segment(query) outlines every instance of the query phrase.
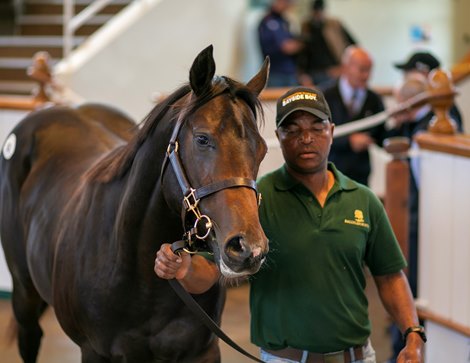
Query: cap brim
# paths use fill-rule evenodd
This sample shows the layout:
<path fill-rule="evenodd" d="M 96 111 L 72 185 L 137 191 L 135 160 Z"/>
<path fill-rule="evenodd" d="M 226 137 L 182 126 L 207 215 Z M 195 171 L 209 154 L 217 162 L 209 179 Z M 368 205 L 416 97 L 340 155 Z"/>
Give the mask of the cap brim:
<path fill-rule="evenodd" d="M 407 64 L 404 64 L 396 63 L 394 64 L 395 68 L 405 70 L 409 68 Z"/>
<path fill-rule="evenodd" d="M 330 119 L 330 116 L 321 111 L 317 109 L 306 107 L 298 107 L 290 111 L 285 115 L 283 117 L 277 124 L 278 127 L 282 125 L 286 118 L 290 116 L 293 112 L 300 111 L 304 111 L 312 114 L 322 119 L 322 120 L 329 119 Z"/>

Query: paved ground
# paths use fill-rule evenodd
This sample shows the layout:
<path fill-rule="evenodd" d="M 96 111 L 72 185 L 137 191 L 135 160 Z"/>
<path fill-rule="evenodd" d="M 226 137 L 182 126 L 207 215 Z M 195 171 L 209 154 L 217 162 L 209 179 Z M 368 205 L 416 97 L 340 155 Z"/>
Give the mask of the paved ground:
<path fill-rule="evenodd" d="M 228 290 L 227 302 L 223 317 L 222 328 L 235 342 L 252 354 L 257 355 L 258 351 L 249 341 L 248 285 L 244 284 L 238 287 L 233 287 Z M 80 363 L 79 349 L 67 338 L 58 325 L 52 310 L 49 310 L 42 319 L 41 324 L 45 333 L 43 340 L 38 363 Z M 376 296 L 375 288 L 369 286 L 368 293 L 371 302 L 370 310 L 372 318 L 373 328 L 372 342 L 377 352 L 378 363 L 386 360 L 390 352 L 390 346 L 387 332 L 388 320 Z M 7 346 L 5 332 L 11 316 L 10 300 L 0 300 L 0 362 L 5 363 L 22 363 L 17 352 L 16 346 Z M 222 342 L 221 341 L 222 363 L 248 363 L 253 362 Z"/>

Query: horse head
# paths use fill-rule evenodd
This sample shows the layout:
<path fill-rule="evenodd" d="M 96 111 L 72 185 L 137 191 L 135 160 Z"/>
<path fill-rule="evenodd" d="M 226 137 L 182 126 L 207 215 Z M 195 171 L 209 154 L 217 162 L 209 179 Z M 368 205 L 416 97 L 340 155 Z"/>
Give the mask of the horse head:
<path fill-rule="evenodd" d="M 258 214 L 259 195 L 256 190 L 255 180 L 261 163 L 267 151 L 267 147 L 258 130 L 257 115 L 262 109 L 257 97 L 266 84 L 270 61 L 265 61 L 259 72 L 245 85 L 226 77 L 214 77 L 215 66 L 211 45 L 196 57 L 190 70 L 190 91 L 179 106 L 183 109 L 178 118 L 168 147 L 167 156 L 162 168 L 162 187 L 167 203 L 181 213 L 186 236 L 184 244 L 195 245 L 203 245 L 214 254 L 215 260 L 224 276 L 235 277 L 254 273 L 258 270 L 268 250 L 268 242 L 260 224 Z"/>

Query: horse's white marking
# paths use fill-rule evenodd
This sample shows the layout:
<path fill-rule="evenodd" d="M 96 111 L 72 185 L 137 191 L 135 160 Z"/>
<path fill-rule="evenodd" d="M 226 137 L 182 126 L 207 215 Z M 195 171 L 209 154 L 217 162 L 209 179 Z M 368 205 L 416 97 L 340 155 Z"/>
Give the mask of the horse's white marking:
<path fill-rule="evenodd" d="M 258 257 L 261 253 L 261 247 L 256 247 L 252 249 L 252 253 L 253 257 Z"/>
<path fill-rule="evenodd" d="M 6 140 L 3 147 L 2 151 L 3 157 L 7 160 L 9 160 L 13 155 L 15 151 L 16 147 L 16 135 L 14 134 L 10 134 Z"/>
<path fill-rule="evenodd" d="M 247 275 L 247 273 L 236 272 L 229 268 L 221 258 L 220 261 L 220 270 L 223 276 L 228 277 L 228 278 L 239 277 Z"/>

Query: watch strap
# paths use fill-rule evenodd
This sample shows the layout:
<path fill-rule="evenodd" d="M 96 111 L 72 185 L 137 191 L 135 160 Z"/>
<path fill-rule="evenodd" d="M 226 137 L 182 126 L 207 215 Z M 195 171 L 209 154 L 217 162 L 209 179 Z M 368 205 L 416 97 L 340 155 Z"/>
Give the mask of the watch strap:
<path fill-rule="evenodd" d="M 426 333 L 425 335 L 425 330 L 423 326 L 419 325 L 420 326 L 414 326 L 407 328 L 403 334 L 403 338 L 405 343 L 406 343 L 407 337 L 410 333 L 416 333 L 420 336 L 424 343 L 425 342 L 427 341 Z"/>

